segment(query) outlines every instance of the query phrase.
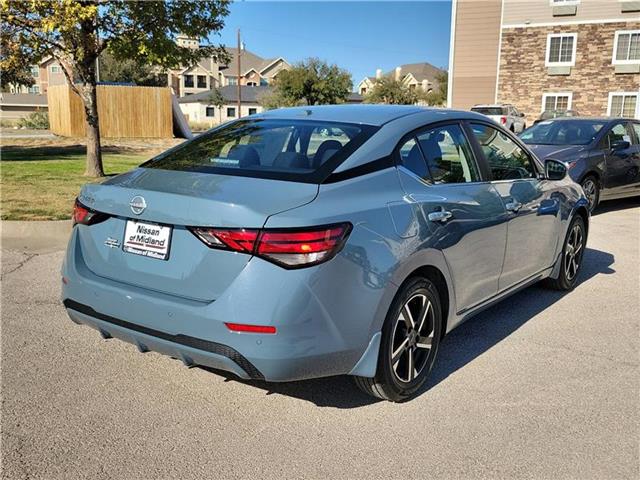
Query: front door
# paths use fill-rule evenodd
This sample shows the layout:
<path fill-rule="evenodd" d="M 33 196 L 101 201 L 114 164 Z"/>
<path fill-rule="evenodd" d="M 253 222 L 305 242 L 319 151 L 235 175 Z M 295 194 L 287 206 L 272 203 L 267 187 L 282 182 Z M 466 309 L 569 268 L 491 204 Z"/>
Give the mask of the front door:
<path fill-rule="evenodd" d="M 483 182 L 466 135 L 459 124 L 449 124 L 436 127 L 429 127 L 406 140 L 399 151 L 399 174 L 404 189 L 409 197 L 420 205 L 428 230 L 427 240 L 430 248 L 434 248 L 443 252 L 453 280 L 458 313 L 473 307 L 496 294 L 506 245 L 506 213 L 498 194 L 489 182 Z"/>
<path fill-rule="evenodd" d="M 626 192 L 631 192 L 636 190 L 640 181 L 640 154 L 638 145 L 634 145 L 634 139 L 631 127 L 627 122 L 619 122 L 612 127 L 605 134 L 600 144 L 604 152 L 606 165 L 603 182 L 604 190 L 601 198 L 624 196 Z"/>
<path fill-rule="evenodd" d="M 502 272 L 499 282 L 499 291 L 504 290 L 532 277 L 554 264 L 558 240 L 560 198 L 555 198 L 562 193 L 556 192 L 552 182 L 539 178 L 540 169 L 534 160 L 518 143 L 514 138 L 488 124 L 480 123 L 471 123 L 471 128 L 481 150 L 492 179 L 492 185 L 499 195 L 509 216 L 507 231 L 507 245 Z"/>

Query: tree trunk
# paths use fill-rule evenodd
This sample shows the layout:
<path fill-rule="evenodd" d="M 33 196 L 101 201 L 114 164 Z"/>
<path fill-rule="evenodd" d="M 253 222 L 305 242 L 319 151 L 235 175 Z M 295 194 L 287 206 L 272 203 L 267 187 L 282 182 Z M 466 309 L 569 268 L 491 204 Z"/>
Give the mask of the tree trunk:
<path fill-rule="evenodd" d="M 102 158 L 101 145 L 97 104 L 97 92 L 96 83 L 90 83 L 83 86 L 82 97 L 84 105 L 86 124 L 87 154 L 85 171 L 84 175 L 90 177 L 104 177 Z"/>

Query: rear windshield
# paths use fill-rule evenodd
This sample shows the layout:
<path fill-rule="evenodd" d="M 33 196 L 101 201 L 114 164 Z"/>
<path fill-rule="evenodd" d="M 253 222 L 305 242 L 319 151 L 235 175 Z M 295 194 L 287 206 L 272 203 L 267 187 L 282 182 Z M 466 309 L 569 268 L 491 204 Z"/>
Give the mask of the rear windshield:
<path fill-rule="evenodd" d="M 493 115 L 503 115 L 505 110 L 501 107 L 475 107 L 471 109 L 471 111 L 483 114 L 488 116 Z"/>
<path fill-rule="evenodd" d="M 234 122 L 204 133 L 196 138 L 162 154 L 141 166 L 147 168 L 225 174 L 319 183 L 323 180 L 349 155 L 378 129 L 372 126 L 303 120 L 271 120 L 254 119 Z"/>
<path fill-rule="evenodd" d="M 592 142 L 604 125 L 603 121 L 583 120 L 547 120 L 538 123 L 521 133 L 520 137 L 526 144 L 549 145 L 586 145 Z"/>

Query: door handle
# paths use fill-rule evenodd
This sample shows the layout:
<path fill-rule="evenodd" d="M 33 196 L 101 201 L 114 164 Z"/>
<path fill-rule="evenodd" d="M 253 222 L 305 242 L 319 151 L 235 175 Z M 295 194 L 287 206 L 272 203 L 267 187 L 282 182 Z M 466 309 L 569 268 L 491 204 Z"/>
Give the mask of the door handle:
<path fill-rule="evenodd" d="M 516 201 L 511 201 L 507 203 L 506 202 L 505 208 L 509 211 L 513 213 L 518 213 L 520 209 L 524 206 L 520 203 Z"/>
<path fill-rule="evenodd" d="M 428 220 L 434 222 L 439 222 L 444 223 L 448 221 L 449 219 L 453 217 L 453 214 L 449 211 L 441 210 L 437 210 L 439 211 L 435 211 L 428 214 Z"/>

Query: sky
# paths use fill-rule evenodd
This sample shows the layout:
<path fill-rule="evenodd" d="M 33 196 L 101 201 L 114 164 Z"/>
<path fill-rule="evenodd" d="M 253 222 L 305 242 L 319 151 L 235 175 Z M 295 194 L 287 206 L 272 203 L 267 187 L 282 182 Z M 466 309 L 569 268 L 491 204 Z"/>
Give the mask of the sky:
<path fill-rule="evenodd" d="M 374 76 L 377 68 L 389 71 L 401 64 L 427 62 L 439 67 L 447 68 L 450 34 L 451 2 L 447 0 L 431 1 L 254 1 L 233 2 L 221 35 L 209 37 L 212 42 L 236 46 L 236 29 L 241 28 L 241 35 L 247 49 L 264 58 L 269 58 L 281 56 L 291 63 L 310 57 L 317 57 L 346 69 L 351 73 L 354 87 L 366 76 Z"/>

